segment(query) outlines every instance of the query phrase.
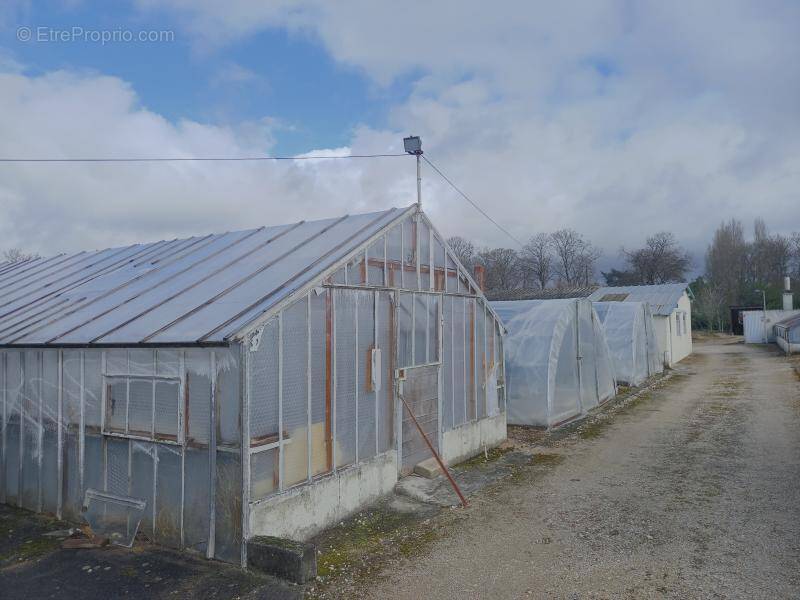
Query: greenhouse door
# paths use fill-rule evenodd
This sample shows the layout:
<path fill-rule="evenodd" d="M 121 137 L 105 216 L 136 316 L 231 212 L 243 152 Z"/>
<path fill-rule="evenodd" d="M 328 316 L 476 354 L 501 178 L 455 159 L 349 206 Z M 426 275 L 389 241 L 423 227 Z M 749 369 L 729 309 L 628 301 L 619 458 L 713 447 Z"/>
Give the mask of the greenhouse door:
<path fill-rule="evenodd" d="M 401 402 L 402 418 L 401 445 L 401 473 L 407 474 L 413 471 L 415 465 L 431 457 L 431 453 L 417 426 L 409 413 L 408 407 L 412 411 L 417 422 L 435 449 L 439 451 L 438 435 L 439 429 L 439 364 L 399 369 L 399 392 L 408 408 Z"/>

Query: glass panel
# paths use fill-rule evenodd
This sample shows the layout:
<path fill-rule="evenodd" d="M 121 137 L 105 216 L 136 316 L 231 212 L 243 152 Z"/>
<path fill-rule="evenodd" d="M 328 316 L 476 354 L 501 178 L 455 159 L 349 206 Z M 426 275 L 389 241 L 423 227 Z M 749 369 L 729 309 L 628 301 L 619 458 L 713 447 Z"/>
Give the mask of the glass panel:
<path fill-rule="evenodd" d="M 19 451 L 20 443 L 20 431 L 22 400 L 21 396 L 23 384 L 22 373 L 22 361 L 20 352 L 8 352 L 6 358 L 7 362 L 6 369 L 7 384 L 6 399 L 6 407 L 8 422 L 6 426 L 4 442 L 5 446 L 5 483 L 6 503 L 16 505 L 19 501 L 19 470 L 21 457 Z"/>
<path fill-rule="evenodd" d="M 397 367 L 401 368 L 413 365 L 412 346 L 413 325 L 412 322 L 412 308 L 414 300 L 413 294 L 407 293 L 401 293 L 399 297 L 398 316 L 398 344 Z"/>
<path fill-rule="evenodd" d="M 439 361 L 439 310 L 438 308 L 440 297 L 432 295 L 427 298 L 428 306 L 428 350 L 427 354 L 428 358 L 428 362 L 435 362 Z"/>
<path fill-rule="evenodd" d="M 362 251 L 347 264 L 347 284 L 352 285 L 364 285 L 366 273 L 365 268 L 365 256 Z"/>
<path fill-rule="evenodd" d="M 70 350 L 63 351 L 63 382 L 64 390 L 63 403 L 64 419 L 66 423 L 72 424 L 77 426 L 80 422 L 81 390 L 80 357 L 80 351 Z M 9 382 L 11 382 L 13 372 L 11 368 L 11 361 L 13 354 L 9 354 L 8 372 Z M 124 405 L 126 398 L 124 395 L 120 398 L 123 405 L 123 410 L 122 427 L 124 427 Z"/>
<path fill-rule="evenodd" d="M 118 349 L 110 349 L 106 351 L 106 375 L 128 375 L 128 355 L 126 350 Z"/>
<path fill-rule="evenodd" d="M 308 478 L 308 380 L 307 376 L 308 346 L 307 314 L 308 308 L 307 298 L 302 298 L 283 311 L 283 367 L 282 382 L 283 422 L 284 438 L 288 442 L 282 446 L 283 458 L 283 488 L 294 485 Z"/>
<path fill-rule="evenodd" d="M 106 430 L 116 432 L 124 432 L 125 428 L 127 399 L 127 386 L 128 384 L 126 379 L 109 379 L 107 381 L 106 404 Z M 66 369 L 66 360 L 65 362 L 65 371 Z"/>
<path fill-rule="evenodd" d="M 452 346 L 453 344 L 453 304 L 455 299 L 452 297 L 445 297 L 443 301 L 443 336 L 442 379 L 443 385 L 442 408 L 442 426 L 445 431 L 451 429 L 453 425 L 453 354 Z"/>
<path fill-rule="evenodd" d="M 155 374 L 154 369 L 154 362 L 155 356 L 153 350 L 145 349 L 131 349 L 128 353 L 128 361 L 129 374 L 136 375 L 150 376 Z"/>
<path fill-rule="evenodd" d="M 276 448 L 253 453 L 250 458 L 251 486 L 251 501 L 259 500 L 267 497 L 278 489 L 278 477 L 279 473 L 278 464 L 278 453 Z"/>
<path fill-rule="evenodd" d="M 57 509 L 58 493 L 58 350 L 44 350 L 43 355 L 42 395 L 43 421 L 42 475 L 41 473 L 43 510 L 46 512 L 55 513 Z"/>
<path fill-rule="evenodd" d="M 328 333 L 326 305 L 330 293 L 324 289 L 318 294 L 313 290 L 311 294 L 311 408 L 312 415 L 311 444 L 311 458 L 312 476 L 330 471 L 330 453 L 332 449 L 330 441 L 331 431 L 331 422 L 329 417 L 330 405 L 329 389 L 327 385 L 330 354 L 327 351 L 327 337 Z"/>
<path fill-rule="evenodd" d="M 334 304 L 336 365 L 335 372 L 336 395 L 335 400 L 336 425 L 335 434 L 335 445 L 336 467 L 352 464 L 355 458 L 356 392 L 355 366 L 356 354 L 355 323 L 356 292 L 352 290 L 340 290 L 335 292 L 335 300 Z"/>
<path fill-rule="evenodd" d="M 419 255 L 420 267 L 420 289 L 431 290 L 431 281 L 430 283 L 431 273 L 430 268 L 431 262 L 430 255 L 431 251 L 430 236 L 430 229 L 424 219 L 420 217 L 419 228 Z"/>
<path fill-rule="evenodd" d="M 163 377 L 180 378 L 180 351 L 174 350 L 157 350 L 156 357 L 156 363 L 157 375 Z"/>
<path fill-rule="evenodd" d="M 210 491 L 209 452 L 208 448 L 198 449 L 187 448 L 185 452 L 184 541 L 185 546 L 204 553 L 207 546 L 209 527 L 209 495 Z"/>
<path fill-rule="evenodd" d="M 154 391 L 154 386 L 152 380 L 140 380 L 132 379 L 129 384 L 128 428 L 130 433 L 143 436 L 150 436 L 152 431 L 153 395 Z"/>
<path fill-rule="evenodd" d="M 390 287 L 401 287 L 402 243 L 402 226 L 396 226 L 387 233 L 387 252 L 389 272 L 387 274 L 387 285 Z"/>
<path fill-rule="evenodd" d="M 177 440 L 178 428 L 178 404 L 180 396 L 180 387 L 178 382 L 166 381 L 156 381 L 155 386 L 155 429 L 156 437 L 160 437 L 173 440 Z"/>
<path fill-rule="evenodd" d="M 485 331 L 485 322 L 484 307 L 481 302 L 476 302 L 476 308 L 475 331 L 476 335 L 475 354 L 476 375 L 475 382 L 477 397 L 477 417 L 482 418 L 486 416 L 486 386 L 485 386 L 487 366 L 486 360 Z"/>
<path fill-rule="evenodd" d="M 146 501 L 146 508 L 140 528 L 141 532 L 146 534 L 153 541 L 153 512 L 154 508 L 153 501 L 154 475 L 155 444 L 131 440 L 131 486 L 130 496 Z"/>
<path fill-rule="evenodd" d="M 384 269 L 385 265 L 384 258 L 384 238 L 381 237 L 371 245 L 368 250 L 368 281 L 369 285 L 377 286 L 381 286 L 385 285 L 384 274 Z"/>
<path fill-rule="evenodd" d="M 376 396 L 371 384 L 371 374 L 372 352 L 375 337 L 374 324 L 374 296 L 372 292 L 358 293 L 358 377 L 357 381 L 358 389 L 358 454 L 359 462 L 376 455 Z"/>
<path fill-rule="evenodd" d="M 196 446 L 207 446 L 210 440 L 211 406 L 211 355 L 209 351 L 203 350 L 187 350 L 185 367 L 188 388 L 187 392 L 189 405 L 186 420 L 188 424 L 187 431 L 187 442 Z"/>
<path fill-rule="evenodd" d="M 278 354 L 279 325 L 277 319 L 272 319 L 264 326 L 258 348 L 255 352 L 250 352 L 249 367 L 250 386 L 249 390 L 250 426 L 251 444 L 265 444 L 272 443 L 278 440 L 279 395 Z"/>
<path fill-rule="evenodd" d="M 84 420 L 87 431 L 99 433 L 100 429 L 103 379 L 102 376 L 102 355 L 101 351 L 95 350 L 84 350 Z"/>
<path fill-rule="evenodd" d="M 180 546 L 181 508 L 182 500 L 181 483 L 182 479 L 181 462 L 181 450 L 172 446 L 161 444 L 156 444 L 157 456 L 157 490 L 155 502 L 155 539 L 160 543 L 175 547 Z"/>
<path fill-rule="evenodd" d="M 216 388 L 216 399 L 218 432 L 217 441 L 220 446 L 236 447 L 240 445 L 240 402 L 239 381 L 240 373 L 239 369 L 238 348 L 216 350 L 216 365 L 217 371 Z"/>
<path fill-rule="evenodd" d="M 345 267 L 342 267 L 333 274 L 329 279 L 330 283 L 344 285 L 346 282 Z"/>
<path fill-rule="evenodd" d="M 455 262 L 449 254 L 446 256 L 447 262 L 446 292 L 454 293 L 458 292 L 458 271 Z"/>
<path fill-rule="evenodd" d="M 382 384 L 379 395 L 377 420 L 379 424 L 378 437 L 378 447 L 380 453 L 392 448 L 394 439 L 393 430 L 394 423 L 393 372 L 395 350 L 392 346 L 394 321 L 393 314 L 393 295 L 387 292 L 378 292 L 377 321 L 377 341 L 378 347 L 381 351 L 381 359 L 382 367 L 381 380 Z"/>
<path fill-rule="evenodd" d="M 415 304 L 414 317 L 415 321 L 414 332 L 415 339 L 413 365 L 420 365 L 425 364 L 429 361 L 427 356 L 428 340 L 427 335 L 429 331 L 429 314 L 427 306 L 429 296 L 426 294 L 417 294 L 415 297 Z"/>
<path fill-rule="evenodd" d="M 216 463 L 215 518 L 215 558 L 222 560 L 239 563 L 241 557 L 242 517 L 242 470 L 239 453 L 235 453 L 227 451 L 218 451 Z"/>
<path fill-rule="evenodd" d="M 403 287 L 407 289 L 418 289 L 416 263 L 417 265 L 417 257 L 416 223 L 413 218 L 409 218 L 402 224 L 403 228 L 403 253 L 404 257 L 403 278 Z"/>
<path fill-rule="evenodd" d="M 462 298 L 453 298 L 453 425 L 460 425 L 467 422 L 467 351 L 466 318 L 466 300 Z"/>
<path fill-rule="evenodd" d="M 23 417 L 22 422 L 23 443 L 22 454 L 22 487 L 21 502 L 22 506 L 30 510 L 38 510 L 38 493 L 39 471 L 38 458 L 40 453 L 39 444 L 39 408 L 40 404 L 39 387 L 39 356 L 37 351 L 25 351 L 24 356 L 24 382 L 22 398 Z"/>

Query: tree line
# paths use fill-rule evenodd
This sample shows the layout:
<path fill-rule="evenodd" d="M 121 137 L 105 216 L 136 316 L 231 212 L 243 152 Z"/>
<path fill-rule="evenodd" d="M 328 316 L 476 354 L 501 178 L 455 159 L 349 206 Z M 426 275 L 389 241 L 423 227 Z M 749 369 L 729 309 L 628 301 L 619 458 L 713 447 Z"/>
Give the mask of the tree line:
<path fill-rule="evenodd" d="M 734 219 L 722 223 L 715 232 L 705 255 L 705 274 L 691 283 L 695 298 L 693 314 L 697 326 L 711 329 L 726 330 L 730 328 L 730 306 L 739 305 L 761 306 L 765 296 L 768 310 L 782 308 L 783 277 L 789 276 L 796 281 L 800 279 L 800 232 L 794 232 L 788 235 L 770 234 L 763 219 L 757 218 L 754 223 L 751 239 L 747 239 L 742 221 Z"/>
<path fill-rule="evenodd" d="M 551 233 L 540 233 L 532 235 L 520 251 L 508 248 L 478 248 L 470 241 L 459 236 L 448 238 L 448 243 L 462 263 L 471 270 L 476 265 L 483 265 L 485 272 L 485 287 L 488 292 L 531 289 L 583 287 L 597 283 L 597 261 L 602 255 L 601 251 L 581 234 L 572 229 L 561 229 Z M 607 285 L 621 285 L 654 284 L 683 281 L 692 264 L 691 256 L 679 246 L 674 235 L 669 232 L 659 232 L 647 238 L 644 247 L 631 249 L 622 248 L 619 252 L 625 266 L 601 273 Z"/>

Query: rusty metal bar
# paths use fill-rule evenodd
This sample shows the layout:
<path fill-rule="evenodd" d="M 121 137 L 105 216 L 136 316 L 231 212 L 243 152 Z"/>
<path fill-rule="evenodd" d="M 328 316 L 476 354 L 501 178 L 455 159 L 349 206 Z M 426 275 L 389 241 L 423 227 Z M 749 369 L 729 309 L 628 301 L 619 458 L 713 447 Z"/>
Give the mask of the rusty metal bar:
<path fill-rule="evenodd" d="M 468 507 L 468 503 L 462 492 L 438 453 L 431 443 L 404 397 L 403 393 L 400 393 L 399 396 L 408 413 L 441 469 L 446 476 L 464 508 Z"/>

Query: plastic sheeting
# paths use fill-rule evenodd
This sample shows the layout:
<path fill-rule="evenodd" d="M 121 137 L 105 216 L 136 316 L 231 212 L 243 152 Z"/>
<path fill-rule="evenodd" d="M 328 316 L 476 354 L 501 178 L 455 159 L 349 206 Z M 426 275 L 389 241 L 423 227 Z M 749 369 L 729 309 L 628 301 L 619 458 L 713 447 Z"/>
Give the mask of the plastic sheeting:
<path fill-rule="evenodd" d="M 238 346 L 231 349 L 69 349 L 3 350 L 0 355 L 0 501 L 78 521 L 86 519 L 98 533 L 107 533 L 117 544 L 130 545 L 137 532 L 156 542 L 175 547 L 192 548 L 225 561 L 239 561 L 241 544 L 242 496 L 240 442 Z M 216 438 L 216 452 L 210 443 Z"/>
<path fill-rule="evenodd" d="M 589 302 L 583 299 L 541 300 L 494 302 L 492 306 L 502 319 L 508 331 L 505 341 L 506 388 L 508 423 L 553 427 L 577 417 L 615 395 L 614 375 L 608 346 L 598 318 Z"/>
<path fill-rule="evenodd" d="M 592 304 L 603 325 L 606 339 L 611 353 L 617 382 L 633 386 L 639 385 L 652 375 L 663 371 L 663 366 L 660 360 L 652 315 L 648 304 L 640 302 L 596 302 Z"/>

